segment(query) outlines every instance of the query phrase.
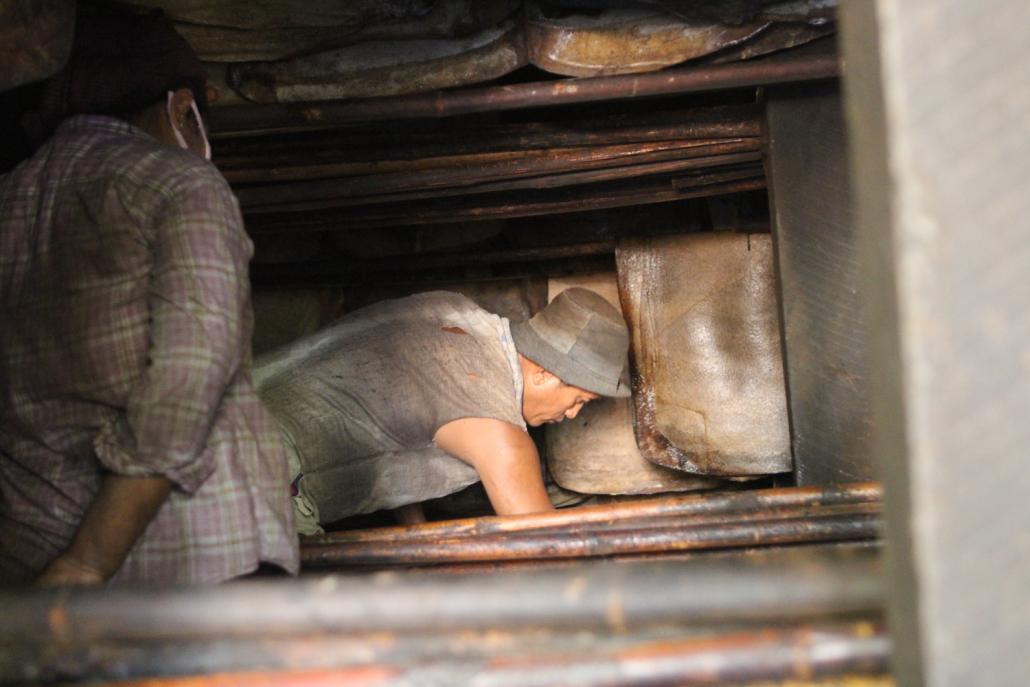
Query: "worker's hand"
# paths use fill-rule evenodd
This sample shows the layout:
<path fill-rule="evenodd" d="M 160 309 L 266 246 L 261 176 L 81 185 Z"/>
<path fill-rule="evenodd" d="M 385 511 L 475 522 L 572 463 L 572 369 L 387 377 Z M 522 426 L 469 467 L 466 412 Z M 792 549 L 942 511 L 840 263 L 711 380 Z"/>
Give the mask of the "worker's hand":
<path fill-rule="evenodd" d="M 165 477 L 133 477 L 104 473 L 100 488 L 87 509 L 86 513 L 68 549 L 49 564 L 35 581 L 36 586 L 84 586 L 101 584 L 117 572 L 131 549 L 167 498 L 172 484 Z"/>
<path fill-rule="evenodd" d="M 106 581 L 105 577 L 101 572 L 69 555 L 65 554 L 53 560 L 34 581 L 35 587 L 80 586 L 92 586 L 101 584 Z"/>

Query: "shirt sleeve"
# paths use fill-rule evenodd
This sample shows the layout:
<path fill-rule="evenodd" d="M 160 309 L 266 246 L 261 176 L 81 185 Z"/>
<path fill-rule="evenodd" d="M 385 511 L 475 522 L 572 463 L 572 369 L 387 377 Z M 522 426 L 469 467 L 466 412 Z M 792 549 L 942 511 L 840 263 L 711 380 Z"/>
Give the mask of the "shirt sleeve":
<path fill-rule="evenodd" d="M 253 248 L 243 229 L 237 204 L 224 180 L 220 179 L 190 184 L 167 201 L 157 214 L 152 247 L 153 264 L 148 294 L 150 322 L 148 360 L 140 379 L 130 393 L 126 409 L 113 424 L 103 427 L 94 443 L 99 460 L 109 469 L 123 475 L 164 475 L 187 493 L 195 490 L 215 468 L 210 451 L 204 450 L 224 395 L 241 365 L 248 342 L 243 340 L 249 304 L 248 262 Z"/>

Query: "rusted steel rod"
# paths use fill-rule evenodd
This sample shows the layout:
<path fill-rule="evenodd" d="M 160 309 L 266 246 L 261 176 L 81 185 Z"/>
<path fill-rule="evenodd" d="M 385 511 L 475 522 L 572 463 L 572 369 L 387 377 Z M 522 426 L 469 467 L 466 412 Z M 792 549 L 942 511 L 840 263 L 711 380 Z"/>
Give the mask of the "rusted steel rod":
<path fill-rule="evenodd" d="M 523 191 L 426 200 L 406 203 L 384 203 L 307 213 L 286 212 L 252 215 L 247 211 L 248 230 L 269 233 L 273 232 L 326 231 L 354 228 L 370 228 L 438 224 L 459 222 L 503 219 L 588 211 L 653 203 L 660 203 L 764 189 L 766 184 L 761 168 L 757 166 L 737 172 L 708 175 L 702 178 L 684 178 L 675 189 L 669 179 L 629 183 L 618 182 L 617 186 L 598 185 L 569 189 L 543 189 L 530 192 Z"/>
<path fill-rule="evenodd" d="M 750 163 L 761 162 L 761 153 L 757 151 L 742 152 L 701 157 L 678 157 L 669 161 L 604 167 L 599 169 L 519 177 L 509 180 L 441 187 L 429 187 L 418 190 L 390 192 L 386 185 L 381 195 L 334 196 L 330 194 L 307 201 L 274 201 L 264 206 L 247 205 L 247 212 L 255 216 L 263 212 L 305 211 L 393 202 L 397 202 L 524 190 L 536 190 L 560 188 L 670 174 L 701 171 L 715 173 L 736 170 L 747 169 L 749 174 L 758 174 L 758 166 L 744 167 Z M 261 188 L 252 188 L 240 193 L 250 200 L 260 197 Z M 671 182 L 675 188 L 687 188 L 693 186 L 691 177 L 685 183 L 678 177 Z"/>
<path fill-rule="evenodd" d="M 167 643 L 128 646 L 115 644 L 63 651 L 63 668 L 32 657 L 24 667 L 36 668 L 35 679 L 89 679 L 93 682 L 113 676 L 166 676 L 158 681 L 119 682 L 118 685 L 269 684 L 320 684 L 323 677 L 341 681 L 329 684 L 350 684 L 372 678 L 374 684 L 434 685 L 450 676 L 449 684 L 466 682 L 460 676 L 475 676 L 476 685 L 507 685 L 718 684 L 791 679 L 795 680 L 847 675 L 881 676 L 886 670 L 889 646 L 882 624 L 872 621 L 826 623 L 761 630 L 693 633 L 689 637 L 680 632 L 619 634 L 569 638 L 555 632 L 510 633 L 500 628 L 483 635 L 366 637 L 361 639 L 316 637 L 261 642 Z"/>
<path fill-rule="evenodd" d="M 767 680 L 783 680 L 855 673 L 881 675 L 887 671 L 890 646 L 882 627 L 861 623 L 850 627 L 835 629 L 775 629 L 711 638 L 676 640 L 633 646 L 610 652 L 585 651 L 572 655 L 509 661 L 485 667 L 485 675 L 476 683 L 491 687 L 531 687 L 537 685 L 608 685 L 737 684 Z"/>
<path fill-rule="evenodd" d="M 462 164 L 407 171 L 388 172 L 302 182 L 272 184 L 236 190 L 240 203 L 251 212 L 258 212 L 262 206 L 299 203 L 306 200 L 373 196 L 401 191 L 477 185 L 485 182 L 531 176 L 696 158 L 704 160 L 725 154 L 758 151 L 758 139 L 732 139 L 724 142 L 673 141 L 631 145 L 532 151 L 521 153 L 508 160 L 477 162 L 466 158 Z"/>
<path fill-rule="evenodd" d="M 872 539 L 879 537 L 882 525 L 880 516 L 874 514 L 816 516 L 759 522 L 735 522 L 663 527 L 648 527 L 635 530 L 603 529 L 582 532 L 570 531 L 499 535 L 472 538 L 392 543 L 388 542 L 306 545 L 301 550 L 301 566 L 307 570 L 354 567 L 423 566 L 438 564 L 483 561 L 530 560 L 619 556 L 818 542 Z"/>
<path fill-rule="evenodd" d="M 400 273 L 486 265 L 512 264 L 527 262 L 531 263 L 554 260 L 563 260 L 604 255 L 614 255 L 615 244 L 612 240 L 579 244 L 517 249 L 502 251 L 483 251 L 476 253 L 455 253 L 429 254 L 365 260 L 330 260 L 323 262 L 304 262 L 301 267 L 316 274 L 335 274 L 357 276 L 384 274 L 396 275 Z M 276 264 L 260 267 L 269 278 L 275 274 Z M 293 271 L 298 266 L 286 264 L 284 274 Z"/>
<path fill-rule="evenodd" d="M 255 637 L 264 638 L 341 633 L 363 635 L 376 632 L 429 633 L 448 631 L 531 628 L 603 628 L 618 631 L 685 623 L 756 623 L 877 612 L 882 599 L 879 553 L 875 548 L 777 550 L 740 556 L 703 557 L 682 561 L 650 561 L 643 563 L 582 562 L 563 569 L 476 574 L 367 575 L 235 582 L 215 588 L 153 589 L 0 590 L 0 646 L 14 646 L 20 642 L 53 643 L 56 648 L 71 642 L 204 640 Z"/>
<path fill-rule="evenodd" d="M 493 687 L 562 684 L 599 685 L 722 684 L 840 674 L 851 672 L 882 674 L 887 668 L 889 645 L 882 630 L 860 625 L 843 632 L 800 630 L 768 630 L 763 632 L 733 635 L 715 639 L 683 640 L 633 647 L 624 651 L 591 656 L 589 651 L 571 658 L 556 658 L 542 664 L 532 661 L 514 662 L 500 667 L 483 682 Z"/>
<path fill-rule="evenodd" d="M 256 264 L 251 267 L 252 283 L 256 286 L 274 288 L 366 287 L 373 284 L 410 285 L 447 284 L 453 285 L 456 281 L 469 282 L 485 282 L 603 272 L 615 270 L 614 254 L 605 252 L 592 255 L 587 254 L 569 257 L 518 262 L 498 262 L 489 264 L 446 267 L 391 273 L 385 271 L 357 273 L 346 271 L 346 261 L 321 260 L 309 263 L 301 262 Z"/>
<path fill-rule="evenodd" d="M 704 528 L 752 523 L 765 524 L 783 520 L 796 521 L 835 517 L 843 518 L 866 516 L 881 516 L 883 504 L 876 502 L 822 506 L 794 506 L 724 514 L 688 514 L 621 518 L 602 522 L 573 523 L 530 530 L 525 535 L 547 537 L 572 536 L 592 536 L 596 533 L 625 532 L 638 534 L 653 530 L 671 530 L 679 528 Z M 444 541 L 460 540 L 470 542 L 479 539 L 504 539 L 514 536 L 510 533 L 498 533 L 489 535 L 464 534 Z M 430 536 L 422 538 L 411 538 L 404 540 L 409 543 L 438 542 L 442 538 Z M 324 541 L 320 544 L 317 537 L 305 537 L 302 545 L 315 547 L 325 545 Z M 388 545 L 396 543 L 387 540 Z"/>
<path fill-rule="evenodd" d="M 580 533 L 627 531 L 642 531 L 654 528 L 705 527 L 727 524 L 760 523 L 769 523 L 780 520 L 804 520 L 834 517 L 878 516 L 882 514 L 882 506 L 878 503 L 863 503 L 834 506 L 802 507 L 777 509 L 725 515 L 691 515 L 637 519 L 629 519 L 603 524 L 575 525 L 562 528 L 553 528 L 534 531 L 539 534 Z"/>
<path fill-rule="evenodd" d="M 496 132 L 492 130 L 474 131 L 461 131 L 460 137 L 448 130 L 437 132 L 427 140 L 405 138 L 404 133 L 394 132 L 387 138 L 380 132 L 369 132 L 359 138 L 344 137 L 334 132 L 319 132 L 318 136 L 253 137 L 238 142 L 262 143 L 269 149 L 264 152 L 259 148 L 238 151 L 221 146 L 214 162 L 227 174 L 245 169 L 272 169 L 283 167 L 344 163 L 369 164 L 380 162 L 410 163 L 414 161 L 449 156 L 478 156 L 523 151 L 634 144 L 684 140 L 711 141 L 759 137 L 758 129 L 747 121 L 722 123 L 718 126 L 699 126 L 690 120 L 690 111 L 683 113 L 684 124 L 653 127 L 627 127 L 594 132 L 581 130 L 579 124 L 573 129 L 536 134 L 531 130 L 518 133 Z"/>
<path fill-rule="evenodd" d="M 490 174 L 497 169 L 518 174 L 523 166 L 532 174 L 540 168 L 548 172 L 594 168 L 603 160 L 613 160 L 610 166 L 676 159 L 700 158 L 730 153 L 759 150 L 759 138 L 748 138 L 687 140 L 683 139 L 631 144 L 627 146 L 552 148 L 533 150 L 511 150 L 485 153 L 444 155 L 403 160 L 383 159 L 367 162 L 352 162 L 315 163 L 309 160 L 288 166 L 253 165 L 246 169 L 222 171 L 229 183 L 240 184 L 262 183 L 278 185 L 283 182 L 391 174 L 400 179 L 420 173 L 429 176 L 431 170 L 438 174 L 444 170 L 485 170 L 485 179 L 508 175 Z M 585 153 L 589 155 L 588 164 L 576 164 L 575 157 Z M 619 153 L 620 148 L 631 151 L 625 161 Z M 307 186 L 301 185 L 302 192 Z"/>
<path fill-rule="evenodd" d="M 626 165 L 580 172 L 568 172 L 518 178 L 508 181 L 496 181 L 396 193 L 385 193 L 381 195 L 332 198 L 295 203 L 280 203 L 263 207 L 252 207 L 247 210 L 252 214 L 259 214 L 263 211 L 278 212 L 285 210 L 302 211 L 376 204 L 498 193 L 513 191 L 532 191 L 637 178 L 702 170 L 709 171 L 733 169 L 741 170 L 745 164 L 761 162 L 761 153 L 756 150 L 752 152 L 738 152 L 699 158 L 678 158 L 669 162 Z M 757 174 L 757 167 L 748 168 Z M 691 186 L 689 180 L 683 187 Z"/>
<path fill-rule="evenodd" d="M 851 484 L 718 492 L 670 496 L 572 508 L 545 513 L 511 516 L 491 516 L 434 522 L 417 525 L 337 532 L 305 538 L 305 542 L 310 544 L 386 541 L 403 541 L 450 538 L 463 536 L 526 532 L 594 523 L 605 524 L 634 519 L 694 516 L 720 516 L 786 509 L 859 504 L 879 504 L 882 500 L 882 486 L 875 482 Z"/>
<path fill-rule="evenodd" d="M 654 96 L 682 94 L 834 78 L 839 75 L 839 61 L 836 55 L 799 58 L 781 55 L 757 60 L 724 64 L 682 67 L 641 74 L 566 79 L 548 82 L 540 82 L 345 101 L 213 108 L 209 116 L 212 134 L 223 135 L 233 132 L 278 132 L 318 126 L 328 127 L 360 122 L 448 117 L 488 111 L 500 111 Z"/>
<path fill-rule="evenodd" d="M 444 154 L 470 154 L 496 151 L 605 145 L 667 140 L 755 137 L 761 135 L 758 105 L 750 103 L 742 105 L 703 107 L 645 113 L 622 114 L 600 118 L 577 119 L 573 125 L 567 122 L 536 121 L 513 124 L 491 124 L 471 123 L 458 127 L 431 122 L 405 122 L 392 128 L 380 123 L 374 127 L 313 130 L 267 137 L 261 135 L 223 138 L 216 149 L 215 163 L 235 166 L 286 160 L 341 160 L 374 161 L 382 158 L 384 153 L 391 159 L 414 159 Z"/>
<path fill-rule="evenodd" d="M 458 562 L 474 562 L 478 560 L 501 561 L 534 559 L 533 555 L 522 557 L 523 547 L 548 546 L 545 558 L 576 558 L 565 554 L 565 548 L 571 547 L 581 555 L 613 555 L 603 549 L 607 546 L 621 547 L 614 555 L 678 553 L 684 545 L 688 551 L 712 548 L 716 535 L 754 527 L 753 546 L 765 546 L 774 543 L 767 540 L 767 535 L 795 531 L 802 522 L 816 527 L 828 522 L 857 524 L 869 521 L 878 521 L 882 513 L 882 505 L 876 502 L 820 506 L 785 507 L 737 513 L 672 515 L 615 519 L 605 522 L 574 523 L 536 529 L 521 533 L 505 533 L 482 535 L 468 533 L 449 538 L 433 536 L 364 542 L 336 543 L 324 541 L 326 536 L 303 538 L 301 555 L 304 560 L 325 551 L 339 552 L 360 557 L 380 552 L 390 555 L 418 550 L 418 560 L 411 565 L 433 564 L 435 558 L 431 553 L 445 546 Z M 676 532 L 682 533 L 681 541 L 676 539 Z M 654 550 L 637 551 L 641 546 Z"/>

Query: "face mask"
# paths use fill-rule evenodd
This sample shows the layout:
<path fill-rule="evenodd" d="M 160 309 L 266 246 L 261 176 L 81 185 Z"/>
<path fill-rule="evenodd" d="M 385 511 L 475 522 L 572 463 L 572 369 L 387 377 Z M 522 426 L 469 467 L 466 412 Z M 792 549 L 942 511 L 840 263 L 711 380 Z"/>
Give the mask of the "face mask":
<path fill-rule="evenodd" d="M 175 125 L 176 119 L 173 112 L 173 103 L 174 93 L 170 90 L 167 94 L 166 109 L 177 142 L 181 148 L 190 150 L 182 134 Z M 191 103 L 191 108 L 196 119 L 201 139 L 204 145 L 204 159 L 211 160 L 211 148 L 207 138 L 203 122 L 195 101 L 194 99 Z"/>

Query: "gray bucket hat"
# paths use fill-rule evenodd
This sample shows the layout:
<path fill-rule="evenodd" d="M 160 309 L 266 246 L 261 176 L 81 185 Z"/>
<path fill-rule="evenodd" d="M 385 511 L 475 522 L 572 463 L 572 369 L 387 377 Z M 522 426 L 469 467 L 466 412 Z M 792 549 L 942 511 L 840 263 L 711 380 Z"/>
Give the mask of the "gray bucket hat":
<path fill-rule="evenodd" d="M 558 377 L 565 383 L 605 396 L 628 397 L 630 393 L 626 371 L 629 342 L 628 330 L 620 312 L 601 296 L 585 288 L 575 287 L 563 291 L 546 307 L 528 320 L 511 324 L 512 337 L 518 352 Z"/>

